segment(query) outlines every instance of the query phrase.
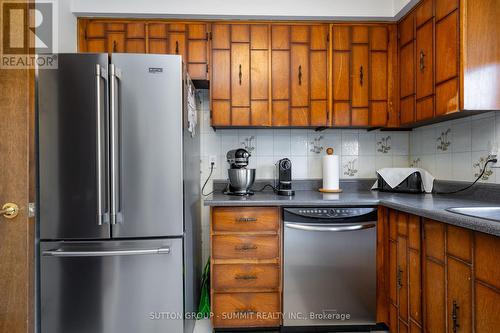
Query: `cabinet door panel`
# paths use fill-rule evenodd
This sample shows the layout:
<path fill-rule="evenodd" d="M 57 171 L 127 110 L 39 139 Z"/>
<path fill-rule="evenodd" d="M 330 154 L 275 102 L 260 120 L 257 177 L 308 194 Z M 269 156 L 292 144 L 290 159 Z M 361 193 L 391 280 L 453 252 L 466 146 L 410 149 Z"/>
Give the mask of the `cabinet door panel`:
<path fill-rule="evenodd" d="M 309 104 L 309 52 L 307 44 L 292 44 L 291 49 L 291 107 L 307 107 Z"/>
<path fill-rule="evenodd" d="M 457 316 L 456 323 L 459 327 L 459 331 L 462 333 L 472 333 L 472 274 L 471 269 L 469 266 L 449 257 L 447 262 L 448 290 L 447 294 L 448 332 L 453 333 L 455 332 L 454 327 L 453 315 L 455 311 Z"/>
<path fill-rule="evenodd" d="M 415 18 L 413 13 L 411 13 L 404 19 L 399 23 L 398 27 L 400 39 L 400 45 L 404 45 L 414 39 L 414 20 Z"/>
<path fill-rule="evenodd" d="M 290 26 L 282 25 L 274 25 L 271 27 L 272 45 L 272 49 L 275 50 L 289 50 L 290 48 Z"/>
<path fill-rule="evenodd" d="M 134 23 L 128 23 L 126 27 L 126 37 L 129 38 L 145 38 L 145 23 L 136 22 Z"/>
<path fill-rule="evenodd" d="M 328 25 L 314 25 L 310 27 L 310 49 L 313 50 L 327 50 L 328 46 L 327 40 L 328 38 Z"/>
<path fill-rule="evenodd" d="M 321 101 L 315 100 L 316 101 L 311 101 L 311 105 L 310 112 L 311 112 L 310 119 L 310 125 L 315 126 L 326 126 L 327 124 L 327 103 L 325 99 L 325 101 Z"/>
<path fill-rule="evenodd" d="M 371 59 L 370 68 L 370 84 L 371 100 L 387 100 L 387 88 L 388 84 L 387 79 L 387 52 L 370 52 Z"/>
<path fill-rule="evenodd" d="M 445 313 L 446 309 L 445 294 L 445 270 L 444 266 L 428 259 L 425 260 L 426 265 L 425 270 L 425 282 L 426 318 L 426 332 L 431 333 L 439 333 L 446 332 L 446 322 Z"/>
<path fill-rule="evenodd" d="M 459 0 L 436 0 L 435 3 L 435 17 L 436 21 L 440 20 L 448 14 L 452 12 L 454 10 L 458 8 L 458 4 Z"/>
<path fill-rule="evenodd" d="M 352 36 L 352 43 L 368 43 L 369 41 L 369 31 L 368 26 L 358 25 L 354 25 L 356 26 L 352 26 L 351 30 Z"/>
<path fill-rule="evenodd" d="M 327 53 L 324 51 L 311 51 L 310 56 L 311 88 L 311 100 L 327 100 L 327 83 L 328 79 L 327 72 Z"/>
<path fill-rule="evenodd" d="M 130 40 L 126 40 L 125 48 L 126 52 L 131 53 L 146 53 L 145 40 L 143 39 L 128 39 Z"/>
<path fill-rule="evenodd" d="M 416 120 L 419 121 L 429 119 L 433 117 L 434 115 L 434 100 L 433 96 L 431 96 L 420 100 L 416 102 Z"/>
<path fill-rule="evenodd" d="M 350 42 L 350 28 L 349 26 L 339 25 L 334 25 L 333 28 L 333 40 L 332 38 L 333 44 L 333 50 L 345 51 L 349 51 L 351 43 Z"/>
<path fill-rule="evenodd" d="M 86 48 L 86 52 L 99 53 L 107 52 L 107 40 L 103 39 L 88 39 L 87 42 Z"/>
<path fill-rule="evenodd" d="M 419 27 L 427 21 L 432 18 L 433 14 L 433 0 L 423 0 L 422 2 L 417 8 L 415 12 L 416 18 L 416 23 L 417 27 Z"/>
<path fill-rule="evenodd" d="M 397 250 L 398 263 L 399 285 L 398 296 L 399 300 L 398 304 L 399 310 L 399 317 L 408 323 L 408 266 L 407 239 L 404 237 L 398 237 Z"/>
<path fill-rule="evenodd" d="M 498 315 L 500 312 L 500 293 L 479 283 L 475 282 L 475 333 L 496 333 L 500 325 L 500 316 Z"/>
<path fill-rule="evenodd" d="M 236 126 L 249 126 L 251 122 L 250 117 L 250 108 L 248 107 L 232 107 L 231 110 L 231 125 Z"/>
<path fill-rule="evenodd" d="M 409 124 L 415 121 L 415 104 L 414 97 L 412 96 L 408 96 L 410 97 L 405 98 L 400 101 L 400 121 L 402 125 L 407 124 Z"/>
<path fill-rule="evenodd" d="M 272 118 L 273 116 L 272 125 L 275 126 L 288 126 L 290 123 L 289 115 L 290 115 L 289 105 L 289 101 L 273 101 L 272 104 Z"/>
<path fill-rule="evenodd" d="M 107 25 L 103 22 L 99 22 L 91 21 L 87 23 L 86 28 L 86 34 L 87 38 L 104 38 L 105 36 L 105 25 Z"/>
<path fill-rule="evenodd" d="M 348 101 L 350 98 L 350 52 L 333 52 L 333 99 L 337 101 Z"/>
<path fill-rule="evenodd" d="M 290 51 L 272 51 L 271 61 L 272 79 L 272 96 L 273 100 L 285 100 L 289 99 L 290 75 Z"/>
<path fill-rule="evenodd" d="M 249 25 L 243 24 L 235 24 L 231 25 L 231 42 L 249 42 L 250 40 L 250 29 Z"/>
<path fill-rule="evenodd" d="M 270 119 L 269 114 L 268 101 L 251 101 L 251 124 L 254 126 L 270 126 Z"/>
<path fill-rule="evenodd" d="M 444 238 L 445 236 L 445 224 L 431 220 L 425 219 L 424 225 L 425 249 L 425 255 L 444 262 L 445 258 Z"/>
<path fill-rule="evenodd" d="M 368 45 L 352 45 L 352 107 L 368 107 L 369 74 L 368 61 Z"/>
<path fill-rule="evenodd" d="M 148 26 L 148 37 L 151 38 L 167 38 L 168 34 L 168 25 L 163 23 L 149 23 Z"/>
<path fill-rule="evenodd" d="M 458 258 L 467 262 L 471 263 L 472 259 L 472 233 L 470 230 L 450 225 L 447 225 L 447 230 L 446 234 L 447 240 L 447 253 Z"/>
<path fill-rule="evenodd" d="M 420 324 L 422 324 L 422 301 L 421 282 L 421 267 L 420 252 L 410 249 L 409 252 L 409 297 L 410 317 L 416 321 Z"/>
<path fill-rule="evenodd" d="M 333 105 L 333 126 L 340 127 L 345 127 L 350 125 L 351 113 L 350 114 L 351 109 L 350 104 L 349 102 L 334 102 Z"/>
<path fill-rule="evenodd" d="M 211 83 L 212 99 L 230 99 L 230 54 L 229 50 L 213 50 L 212 57 L 212 78 Z"/>
<path fill-rule="evenodd" d="M 114 32 L 112 33 L 108 33 L 107 36 L 107 51 L 110 53 L 120 52 L 119 53 L 125 52 L 125 34 L 122 32 Z"/>
<path fill-rule="evenodd" d="M 268 50 L 251 50 L 251 100 L 260 100 L 267 99 L 269 91 L 268 80 Z"/>
<path fill-rule="evenodd" d="M 383 51 L 387 50 L 388 44 L 388 34 L 387 29 L 385 26 L 381 26 L 377 27 L 378 26 L 374 27 L 370 27 L 370 49 L 373 51 Z"/>
<path fill-rule="evenodd" d="M 353 107 L 351 110 L 351 125 L 353 126 L 364 127 L 369 125 L 369 108 L 357 108 Z"/>
<path fill-rule="evenodd" d="M 478 232 L 474 232 L 474 249 L 475 275 L 476 279 L 484 282 L 500 290 L 500 240 L 498 237 Z"/>
<path fill-rule="evenodd" d="M 400 49 L 400 97 L 403 98 L 414 94 L 415 90 L 415 78 L 414 47 L 414 43 L 412 42 Z"/>
<path fill-rule="evenodd" d="M 437 84 L 443 81 L 457 76 L 458 72 L 458 55 L 459 51 L 458 42 L 458 12 L 453 13 L 436 24 L 436 56 L 435 54 L 436 62 L 436 71 L 435 78 Z"/>
<path fill-rule="evenodd" d="M 416 53 L 417 64 L 416 79 L 416 95 L 417 99 L 425 97 L 433 94 L 433 77 L 434 73 L 433 60 L 433 22 L 430 21 L 417 30 Z"/>
<path fill-rule="evenodd" d="M 207 59 L 207 48 L 206 41 L 204 40 L 189 40 L 188 43 L 188 62 L 191 63 L 206 63 Z"/>
<path fill-rule="evenodd" d="M 375 127 L 380 126 L 385 126 L 387 123 L 388 117 L 387 102 L 383 101 L 374 101 L 370 102 L 370 125 Z"/>
<path fill-rule="evenodd" d="M 250 106 L 250 80 L 249 73 L 250 57 L 249 44 L 245 43 L 232 43 L 231 52 L 231 96 L 232 106 L 242 106 L 246 107 Z"/>
<path fill-rule="evenodd" d="M 290 38 L 292 43 L 305 43 L 309 42 L 309 26 L 303 26 L 293 25 L 295 26 L 291 26 L 291 31 Z"/>
<path fill-rule="evenodd" d="M 184 63 L 187 61 L 186 54 L 186 42 L 185 33 L 183 32 L 174 32 L 169 34 L 169 53 L 172 54 L 181 55 Z"/>
<path fill-rule="evenodd" d="M 447 114 L 459 111 L 458 97 L 459 93 L 458 82 L 458 77 L 447 81 L 440 84 L 436 86 L 435 97 L 435 114 L 440 115 Z"/>
<path fill-rule="evenodd" d="M 187 30 L 188 32 L 188 39 L 206 39 L 207 37 L 206 32 L 207 34 L 207 24 L 188 24 Z"/>
<path fill-rule="evenodd" d="M 390 302 L 394 304 L 399 304 L 397 303 L 398 283 L 398 268 L 397 247 L 397 243 L 390 240 L 389 245 L 389 272 L 390 270 L 389 277 L 389 296 Z"/>
<path fill-rule="evenodd" d="M 149 53 L 156 54 L 167 54 L 168 52 L 168 41 L 165 39 L 149 39 Z"/>
<path fill-rule="evenodd" d="M 212 24 L 212 49 L 229 49 L 230 47 L 230 26 L 226 24 Z"/>
<path fill-rule="evenodd" d="M 310 109 L 307 107 L 291 107 L 291 121 L 290 125 L 293 126 L 309 126 L 309 117 Z"/>
<path fill-rule="evenodd" d="M 256 49 L 267 50 L 269 47 L 268 25 L 252 25 L 250 28 L 250 36 L 251 48 L 252 50 Z"/>
<path fill-rule="evenodd" d="M 231 123 L 231 117 L 230 102 L 228 101 L 212 101 L 212 125 L 223 126 L 229 126 Z"/>

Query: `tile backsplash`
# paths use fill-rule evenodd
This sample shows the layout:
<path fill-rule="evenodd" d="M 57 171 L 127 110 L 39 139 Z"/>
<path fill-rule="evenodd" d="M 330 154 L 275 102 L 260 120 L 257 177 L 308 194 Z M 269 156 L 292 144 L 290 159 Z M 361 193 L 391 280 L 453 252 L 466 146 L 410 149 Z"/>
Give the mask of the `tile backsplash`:
<path fill-rule="evenodd" d="M 228 166 L 226 159 L 226 154 L 229 150 L 241 147 L 245 148 L 252 154 L 249 167 L 256 169 L 256 179 L 269 179 L 274 178 L 275 164 L 279 159 L 286 157 L 291 158 L 293 179 L 317 179 L 322 177 L 321 157 L 326 154 L 326 148 L 332 147 L 341 160 L 341 178 L 374 178 L 376 170 L 383 167 L 402 166 L 408 166 L 409 148 L 409 132 L 385 132 L 377 131 L 329 129 L 319 132 L 309 129 L 219 129 L 215 132 L 210 126 L 209 102 L 207 94 L 204 90 L 201 94 L 202 99 L 201 131 L 202 179 L 205 180 L 210 170 L 209 157 L 214 156 L 218 167 L 214 170 L 213 179 L 225 179 Z"/>
<path fill-rule="evenodd" d="M 410 133 L 410 165 L 425 168 L 439 180 L 469 181 L 475 180 L 483 168 L 492 146 L 496 144 L 498 148 L 500 140 L 500 112 L 489 112 L 455 120 L 440 123 L 415 129 Z M 490 163 L 480 181 L 491 183 L 500 183 L 500 169 L 492 168 Z"/>

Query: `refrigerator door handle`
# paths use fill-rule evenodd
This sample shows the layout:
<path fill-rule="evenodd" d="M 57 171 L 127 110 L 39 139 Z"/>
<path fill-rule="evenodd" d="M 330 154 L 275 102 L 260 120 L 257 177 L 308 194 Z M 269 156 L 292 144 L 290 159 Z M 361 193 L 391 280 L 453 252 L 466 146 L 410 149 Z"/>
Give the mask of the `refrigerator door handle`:
<path fill-rule="evenodd" d="M 119 147 L 118 138 L 118 114 L 119 94 L 117 85 L 117 81 L 121 78 L 121 72 L 114 64 L 110 64 L 109 69 L 110 73 L 110 147 L 111 185 L 111 224 L 115 224 L 118 222 L 123 222 L 118 219 L 119 201 L 120 192 L 119 185 L 119 156 L 118 151 Z"/>
<path fill-rule="evenodd" d="M 163 254 L 171 254 L 171 249 L 167 246 L 163 247 L 150 249 L 120 250 L 115 250 L 93 251 L 67 251 L 62 249 L 58 249 L 43 251 L 42 256 L 62 257 L 92 257 L 115 256 L 123 256 L 140 255 Z"/>
<path fill-rule="evenodd" d="M 102 225 L 104 223 L 109 223 L 107 216 L 106 206 L 103 202 L 105 195 L 105 178 L 104 171 L 105 167 L 103 155 L 103 142 L 107 141 L 103 134 L 103 124 L 105 124 L 102 117 L 104 117 L 102 108 L 103 102 L 102 89 L 101 87 L 102 79 L 106 80 L 107 76 L 106 69 L 99 64 L 96 64 L 95 82 L 96 84 L 96 125 L 97 129 L 96 134 L 96 146 L 97 144 L 96 154 L 97 168 L 96 172 L 97 178 L 97 221 L 98 225 Z"/>

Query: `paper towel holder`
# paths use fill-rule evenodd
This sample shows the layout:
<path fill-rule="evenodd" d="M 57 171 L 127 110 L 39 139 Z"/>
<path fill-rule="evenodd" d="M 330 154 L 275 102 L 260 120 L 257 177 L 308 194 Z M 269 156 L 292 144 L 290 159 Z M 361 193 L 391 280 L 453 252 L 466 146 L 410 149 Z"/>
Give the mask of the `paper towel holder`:
<path fill-rule="evenodd" d="M 342 192 L 342 189 L 327 189 L 321 188 L 317 191 L 324 193 L 338 193 Z M 328 147 L 326 151 L 327 155 L 333 155 L 334 151 L 334 149 L 330 147 L 329 149 Z"/>

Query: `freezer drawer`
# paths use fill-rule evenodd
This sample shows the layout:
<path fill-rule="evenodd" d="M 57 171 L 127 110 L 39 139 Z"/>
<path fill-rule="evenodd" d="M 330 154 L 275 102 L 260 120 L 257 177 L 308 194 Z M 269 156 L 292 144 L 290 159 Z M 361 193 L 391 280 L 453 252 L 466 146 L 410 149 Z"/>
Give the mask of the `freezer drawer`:
<path fill-rule="evenodd" d="M 81 242 L 43 242 L 41 246 L 41 333 L 129 333 L 183 332 L 182 239 L 163 239 L 161 240 Z"/>

